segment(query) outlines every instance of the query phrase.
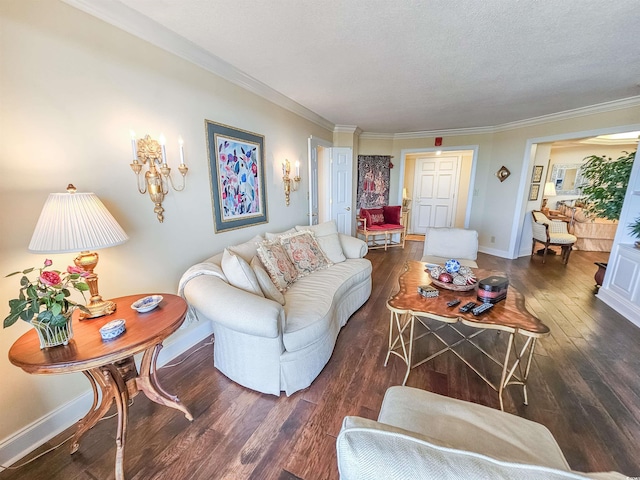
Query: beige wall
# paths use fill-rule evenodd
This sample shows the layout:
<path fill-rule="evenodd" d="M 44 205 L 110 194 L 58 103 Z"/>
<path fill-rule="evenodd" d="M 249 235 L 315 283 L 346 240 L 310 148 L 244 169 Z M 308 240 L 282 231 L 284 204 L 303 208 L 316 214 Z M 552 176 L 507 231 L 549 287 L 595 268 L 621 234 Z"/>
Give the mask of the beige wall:
<path fill-rule="evenodd" d="M 332 133 L 187 62 L 62 3 L 28 0 L 0 2 L 2 40 L 0 46 L 0 160 L 3 174 L 0 178 L 0 303 L 8 314 L 7 301 L 18 293 L 17 278 L 3 279 L 5 273 L 41 264 L 46 256 L 27 253 L 27 247 L 41 208 L 50 192 L 62 192 L 70 181 L 81 191 L 93 191 L 99 196 L 131 238 L 124 245 L 100 251 L 100 291 L 106 298 L 142 292 L 176 292 L 181 273 L 189 266 L 230 245 L 266 231 L 277 231 L 307 221 L 307 139 L 311 135 L 332 141 Z M 205 118 L 264 135 L 269 224 L 214 235 L 204 123 Z M 30 327 L 22 321 L 0 333 L 0 370 L 4 386 L 0 395 L 0 442 L 88 389 L 88 381 L 80 374 L 56 376 L 30 376 L 8 362 L 7 353 L 13 341 Z M 185 192 L 169 194 L 165 202 L 165 223 L 158 223 L 148 196 L 139 195 L 129 165 L 131 157 L 130 128 L 138 134 L 165 135 L 170 166 L 177 167 L 179 134 L 184 138 L 186 159 L 189 170 Z M 279 163 L 285 158 L 301 161 L 301 188 L 292 194 L 291 207 L 285 207 Z M 75 255 L 53 255 L 56 267 L 64 268 Z"/>
<path fill-rule="evenodd" d="M 507 257 L 518 255 L 517 233 L 524 225 L 530 181 L 532 162 L 526 167 L 528 172 L 523 176 L 524 163 L 528 140 L 565 135 L 569 137 L 575 132 L 577 139 L 584 132 L 638 124 L 640 117 L 640 107 L 630 107 L 609 112 L 588 115 L 502 131 L 497 133 L 444 136 L 442 148 L 478 145 L 478 154 L 473 193 L 470 228 L 478 230 L 481 251 Z M 360 153 L 388 153 L 400 159 L 402 150 L 424 148 L 433 148 L 435 137 L 386 139 L 370 138 L 363 134 L 360 139 Z M 391 185 L 390 198 L 398 198 L 399 168 L 391 170 Z M 495 174 L 503 164 L 511 171 L 511 177 L 500 183 Z M 521 209 L 516 209 L 520 200 Z M 495 236 L 495 243 L 490 241 Z"/>

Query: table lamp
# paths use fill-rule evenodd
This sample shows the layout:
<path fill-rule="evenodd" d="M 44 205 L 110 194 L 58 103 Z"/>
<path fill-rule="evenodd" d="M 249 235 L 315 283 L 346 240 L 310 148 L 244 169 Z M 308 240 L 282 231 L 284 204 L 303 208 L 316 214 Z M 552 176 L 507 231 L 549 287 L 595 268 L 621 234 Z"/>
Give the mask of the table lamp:
<path fill-rule="evenodd" d="M 556 196 L 557 194 L 554 183 L 552 182 L 546 182 L 544 187 L 543 196 L 543 200 L 541 210 L 543 214 L 548 215 L 549 209 L 547 206 L 548 197 Z"/>
<path fill-rule="evenodd" d="M 98 262 L 98 254 L 89 250 L 111 247 L 124 243 L 129 238 L 121 227 L 94 193 L 76 193 L 76 188 L 70 184 L 67 188 L 67 193 L 54 193 L 50 194 L 42 210 L 29 246 L 29 251 L 36 253 L 58 253 L 81 252 L 74 260 L 75 265 L 87 272 L 86 280 L 91 297 L 87 307 L 90 313 L 81 312 L 80 319 L 94 318 L 113 313 L 117 307 L 114 302 L 103 300 L 98 291 L 98 276 L 93 272 Z"/>

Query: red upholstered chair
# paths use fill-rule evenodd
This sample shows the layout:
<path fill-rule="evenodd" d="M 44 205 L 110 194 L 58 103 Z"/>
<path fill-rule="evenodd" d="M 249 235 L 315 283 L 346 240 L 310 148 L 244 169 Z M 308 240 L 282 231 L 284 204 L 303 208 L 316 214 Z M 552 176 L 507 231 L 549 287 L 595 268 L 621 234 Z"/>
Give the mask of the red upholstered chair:
<path fill-rule="evenodd" d="M 369 249 L 387 248 L 395 246 L 400 246 L 404 249 L 406 230 L 406 225 L 403 225 L 402 206 L 385 206 L 381 208 L 367 209 L 360 209 L 360 213 L 357 219 L 357 236 L 362 235 Z M 397 242 L 393 238 L 394 234 L 399 236 Z"/>

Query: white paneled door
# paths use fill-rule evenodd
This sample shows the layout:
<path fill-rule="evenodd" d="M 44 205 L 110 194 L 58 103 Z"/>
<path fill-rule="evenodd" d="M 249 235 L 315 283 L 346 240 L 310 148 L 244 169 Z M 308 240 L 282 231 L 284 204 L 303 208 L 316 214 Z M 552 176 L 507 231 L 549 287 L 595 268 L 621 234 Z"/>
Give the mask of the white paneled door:
<path fill-rule="evenodd" d="M 336 221 L 338 231 L 349 236 L 353 236 L 353 230 L 352 191 L 353 190 L 352 183 L 353 157 L 351 148 L 335 147 L 331 149 L 331 218 Z"/>
<path fill-rule="evenodd" d="M 427 227 L 452 227 L 455 215 L 458 180 L 461 158 L 457 155 L 442 155 L 435 157 L 417 157 L 415 166 L 414 197 L 412 216 L 413 233 L 424 234 Z"/>

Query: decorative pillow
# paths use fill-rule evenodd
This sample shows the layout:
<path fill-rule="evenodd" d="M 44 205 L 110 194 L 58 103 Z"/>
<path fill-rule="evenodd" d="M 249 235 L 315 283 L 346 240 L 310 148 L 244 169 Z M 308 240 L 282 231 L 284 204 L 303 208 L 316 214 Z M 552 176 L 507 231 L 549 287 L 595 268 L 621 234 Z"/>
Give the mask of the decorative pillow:
<path fill-rule="evenodd" d="M 361 216 L 365 218 L 368 226 L 375 225 L 380 225 L 384 224 L 384 218 L 383 209 L 379 208 L 375 208 L 373 209 L 361 209 Z"/>
<path fill-rule="evenodd" d="M 318 244 L 329 260 L 333 263 L 340 263 L 346 260 L 339 237 L 335 221 L 329 221 L 318 225 L 306 226 L 297 226 L 295 227 L 297 231 L 312 231 L 314 234 Z"/>
<path fill-rule="evenodd" d="M 235 254 L 228 249 L 224 249 L 221 264 L 223 272 L 230 284 L 236 287 L 259 296 L 264 297 L 262 290 L 254 272 L 250 265 L 240 256 Z"/>
<path fill-rule="evenodd" d="M 265 297 L 284 305 L 286 301 L 284 296 L 277 288 L 267 273 L 258 257 L 256 255 L 253 259 L 250 264 L 255 274 L 259 284 Z"/>
<path fill-rule="evenodd" d="M 295 228 L 291 228 L 283 232 L 277 233 L 268 233 L 270 232 L 265 233 L 265 239 L 270 242 L 279 241 L 279 238 L 283 235 L 293 233 L 297 230 Z"/>
<path fill-rule="evenodd" d="M 294 283 L 298 276 L 297 271 L 288 256 L 283 246 L 279 243 L 264 241 L 258 245 L 257 253 L 272 281 L 279 291 L 284 292 L 290 285 Z"/>
<path fill-rule="evenodd" d="M 248 263 L 250 262 L 252 258 L 256 255 L 257 249 L 257 245 L 264 240 L 262 236 L 257 235 L 249 241 L 236 245 L 227 247 L 229 250 L 243 259 Z"/>
<path fill-rule="evenodd" d="M 384 222 L 387 224 L 392 224 L 397 225 L 401 224 L 401 206 L 384 206 L 383 209 Z"/>
<path fill-rule="evenodd" d="M 317 270 L 326 268 L 332 265 L 318 244 L 312 231 L 303 231 L 281 236 L 280 241 L 286 253 L 293 264 L 298 274 L 298 277 L 303 277 Z"/>

